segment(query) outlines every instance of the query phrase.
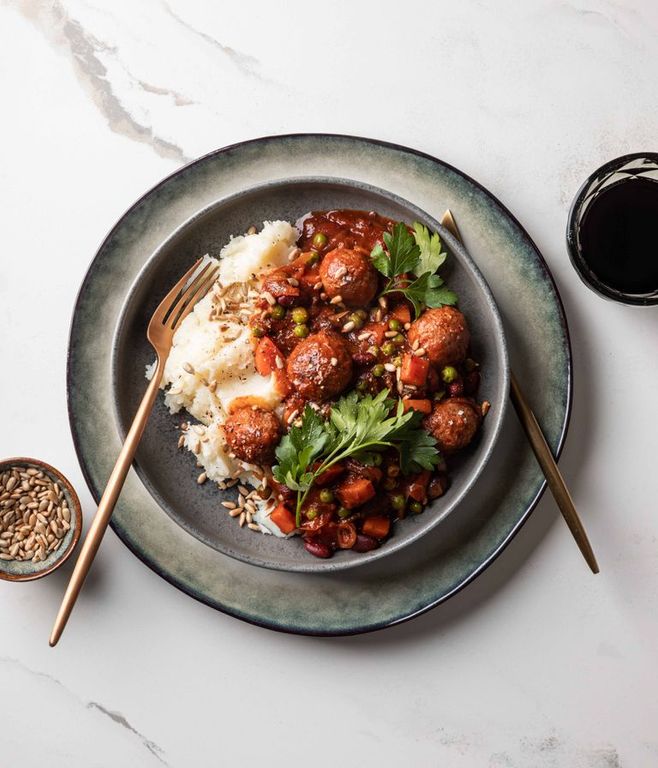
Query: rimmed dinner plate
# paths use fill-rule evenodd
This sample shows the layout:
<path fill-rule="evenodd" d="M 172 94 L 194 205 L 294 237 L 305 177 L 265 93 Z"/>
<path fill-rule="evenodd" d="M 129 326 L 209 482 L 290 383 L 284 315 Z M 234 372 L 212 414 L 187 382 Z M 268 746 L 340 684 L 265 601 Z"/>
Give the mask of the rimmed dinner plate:
<path fill-rule="evenodd" d="M 490 285 L 503 317 L 512 363 L 532 397 L 532 404 L 553 449 L 558 452 L 565 436 L 571 403 L 571 362 L 567 327 L 558 293 L 542 257 L 520 225 L 492 195 L 462 173 L 436 159 L 403 147 L 352 137 L 322 135 L 297 135 L 263 138 L 216 151 L 184 167 L 151 190 L 122 217 L 101 246 L 85 278 L 75 307 L 69 348 L 68 387 L 70 421 L 80 461 L 92 494 L 98 500 L 120 447 L 120 432 L 114 410 L 110 366 L 113 335 L 124 299 L 147 258 L 180 225 L 213 202 L 264 183 L 296 177 L 328 177 L 347 178 L 394 193 L 438 219 L 447 206 L 457 215 L 469 252 Z M 276 572 L 254 567 L 222 555 L 186 531 L 162 511 L 137 474 L 131 471 L 112 519 L 113 528 L 130 549 L 159 574 L 189 594 L 229 614 L 274 629 L 310 634 L 349 634 L 380 628 L 405 620 L 445 600 L 481 572 L 502 550 L 533 509 L 544 487 L 544 480 L 512 414 L 508 413 L 493 455 L 472 489 L 457 510 L 416 543 L 384 559 L 347 572 L 317 575 Z"/>

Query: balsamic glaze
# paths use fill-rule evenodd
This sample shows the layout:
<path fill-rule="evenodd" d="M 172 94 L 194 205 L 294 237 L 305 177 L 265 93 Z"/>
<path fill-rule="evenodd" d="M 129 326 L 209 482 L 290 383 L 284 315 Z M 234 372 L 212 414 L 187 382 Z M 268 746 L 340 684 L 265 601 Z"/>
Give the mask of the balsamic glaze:
<path fill-rule="evenodd" d="M 615 184 L 600 192 L 591 203 L 582 220 L 579 233 L 582 257 L 599 281 L 613 290 L 637 296 L 658 292 L 658 182 L 647 178 L 635 177 Z"/>

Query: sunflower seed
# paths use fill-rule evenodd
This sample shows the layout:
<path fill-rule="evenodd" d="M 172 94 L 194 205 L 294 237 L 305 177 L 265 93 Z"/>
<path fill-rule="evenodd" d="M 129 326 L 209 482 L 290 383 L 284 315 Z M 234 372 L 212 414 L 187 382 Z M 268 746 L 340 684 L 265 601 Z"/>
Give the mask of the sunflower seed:
<path fill-rule="evenodd" d="M 342 301 L 342 296 L 338 295 L 331 299 L 329 303 L 333 305 L 341 304 L 343 300 Z"/>

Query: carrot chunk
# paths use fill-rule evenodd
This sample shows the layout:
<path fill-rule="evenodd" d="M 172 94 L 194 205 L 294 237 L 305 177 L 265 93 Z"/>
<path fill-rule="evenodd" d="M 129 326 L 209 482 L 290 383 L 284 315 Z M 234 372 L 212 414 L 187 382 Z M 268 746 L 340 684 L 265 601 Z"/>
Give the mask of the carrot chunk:
<path fill-rule="evenodd" d="M 392 311 L 392 315 L 402 323 L 403 325 L 411 321 L 411 315 L 409 307 L 405 304 L 398 304 Z"/>
<path fill-rule="evenodd" d="M 367 323 L 363 328 L 359 335 L 367 333 L 371 335 L 367 341 L 369 345 L 375 345 L 379 346 L 383 343 L 385 338 L 384 334 L 388 329 L 387 323 L 382 322 L 378 323 Z"/>
<path fill-rule="evenodd" d="M 281 531 L 283 533 L 287 535 L 296 529 L 296 523 L 294 514 L 283 504 L 279 504 L 270 515 L 270 519 L 274 522 Z"/>
<path fill-rule="evenodd" d="M 370 480 L 360 477 L 352 477 L 343 482 L 336 490 L 337 495 L 340 502 L 343 507 L 350 509 L 360 506 L 375 496 L 376 492 L 373 484 Z"/>
<path fill-rule="evenodd" d="M 333 465 L 316 477 L 314 484 L 321 487 L 329 485 L 343 473 L 345 467 L 340 463 L 338 463 Z M 320 466 L 316 464 L 314 468 L 314 472 Z"/>
<path fill-rule="evenodd" d="M 425 470 L 412 477 L 408 487 L 407 496 L 423 504 L 427 502 L 427 489 L 431 475 L 430 471 Z"/>
<path fill-rule="evenodd" d="M 263 376 L 267 376 L 273 371 L 279 370 L 276 361 L 277 357 L 281 359 L 282 363 L 284 358 L 275 344 L 269 337 L 263 337 L 259 342 L 255 352 L 255 365 L 257 372 Z"/>
<path fill-rule="evenodd" d="M 402 383 L 409 384 L 415 386 L 422 386 L 425 384 L 429 370 L 429 361 L 427 358 L 415 356 L 416 355 L 406 354 L 403 359 L 400 376 Z"/>
<path fill-rule="evenodd" d="M 390 518 L 383 516 L 373 516 L 365 519 L 362 526 L 362 532 L 367 535 L 379 539 L 383 539 L 388 535 L 390 528 Z"/>
<path fill-rule="evenodd" d="M 432 402 L 428 399 L 408 399 L 403 401 L 404 413 L 411 409 L 421 412 L 425 414 L 430 414 L 432 411 Z"/>

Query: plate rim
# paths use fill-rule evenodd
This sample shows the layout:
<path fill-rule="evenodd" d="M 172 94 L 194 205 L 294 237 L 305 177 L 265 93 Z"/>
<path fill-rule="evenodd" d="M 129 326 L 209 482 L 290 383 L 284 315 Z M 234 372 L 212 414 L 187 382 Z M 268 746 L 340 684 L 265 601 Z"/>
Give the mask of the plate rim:
<path fill-rule="evenodd" d="M 210 151 L 172 171 L 148 189 L 122 212 L 100 242 L 90 261 L 75 297 L 69 327 L 66 366 L 66 392 L 68 419 L 75 450 L 83 476 L 94 501 L 98 504 L 101 495 L 96 489 L 82 454 L 80 437 L 73 417 L 72 398 L 72 346 L 74 338 L 76 312 L 81 296 L 94 276 L 98 256 L 119 227 L 124 218 L 154 192 L 178 175 L 210 158 L 226 154 L 253 145 L 288 139 L 299 140 L 338 139 L 380 147 L 420 158 L 447 169 L 478 189 L 515 227 L 534 253 L 539 270 L 553 289 L 566 351 L 567 373 L 567 396 L 564 416 L 555 451 L 555 458 L 559 458 L 564 447 L 572 415 L 574 390 L 573 352 L 564 304 L 554 277 L 535 242 L 514 214 L 491 192 L 479 182 L 456 167 L 429 153 L 393 142 L 349 134 L 314 132 L 295 132 L 268 135 L 232 143 Z M 366 625 L 334 630 L 321 630 L 282 625 L 255 618 L 237 609 L 219 605 L 188 585 L 179 582 L 156 563 L 150 561 L 121 531 L 111 518 L 110 526 L 119 539 L 141 562 L 163 579 L 190 597 L 220 612 L 259 627 L 287 634 L 323 637 L 351 636 L 377 631 L 407 622 L 435 608 L 457 594 L 487 570 L 509 545 L 529 518 L 546 490 L 547 484 L 545 478 L 527 504 L 527 508 L 497 547 L 472 571 L 449 591 L 406 615 Z"/>
<path fill-rule="evenodd" d="M 433 216 L 409 200 L 372 184 L 342 177 L 318 176 L 292 177 L 259 183 L 214 200 L 195 212 L 175 228 L 153 251 L 136 274 L 123 300 L 112 336 L 110 370 L 113 393 L 113 410 L 121 439 L 125 440 L 127 432 L 123 427 L 116 395 L 119 372 L 118 360 L 120 353 L 117 341 L 126 327 L 126 313 L 135 293 L 164 250 L 190 226 L 223 205 L 230 204 L 248 193 L 303 183 L 331 185 L 349 189 L 362 189 L 389 199 L 425 220 L 437 231 L 467 272 L 474 278 L 480 295 L 486 303 L 496 325 L 497 336 L 496 347 L 500 347 L 498 357 L 501 361 L 500 373 L 502 381 L 501 392 L 508 390 L 510 385 L 510 369 L 507 338 L 501 314 L 493 292 L 482 272 L 463 244 L 459 241 Z M 317 563 L 312 559 L 293 568 L 256 558 L 252 559 L 228 546 L 224 548 L 199 536 L 167 511 L 168 506 L 137 460 L 133 461 L 133 466 L 143 485 L 160 508 L 190 535 L 221 554 L 253 566 L 287 573 L 312 574 L 328 574 L 348 571 L 383 559 L 398 552 L 417 541 L 454 513 L 470 492 L 492 457 L 501 434 L 510 399 L 504 396 L 497 402 L 493 428 L 488 430 L 487 445 L 477 461 L 477 465 L 458 495 L 450 498 L 442 511 L 427 522 L 404 541 L 393 539 L 393 545 L 390 549 L 379 548 L 370 553 L 346 561 L 321 560 Z"/>

